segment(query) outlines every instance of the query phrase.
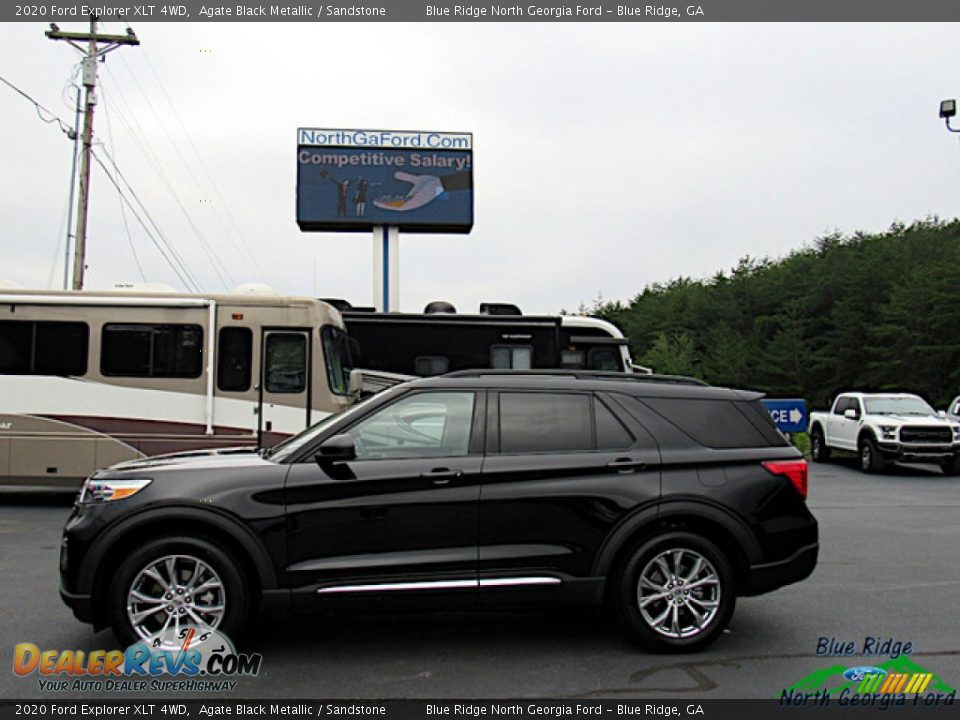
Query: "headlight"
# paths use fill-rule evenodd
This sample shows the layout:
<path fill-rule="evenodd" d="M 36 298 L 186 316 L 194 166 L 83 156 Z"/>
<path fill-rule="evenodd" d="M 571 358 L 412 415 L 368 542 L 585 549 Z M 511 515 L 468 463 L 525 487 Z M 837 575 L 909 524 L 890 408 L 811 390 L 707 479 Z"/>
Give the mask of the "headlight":
<path fill-rule="evenodd" d="M 960 440 L 960 426 L 955 426 L 951 429 L 953 430 L 953 434 L 954 440 Z"/>
<path fill-rule="evenodd" d="M 150 484 L 152 480 L 148 478 L 136 479 L 102 479 L 88 478 L 82 487 L 79 498 L 80 503 L 90 504 L 120 500 L 132 496 Z"/>
<path fill-rule="evenodd" d="M 879 426 L 884 439 L 894 440 L 896 437 L 896 426 L 883 425 Z"/>

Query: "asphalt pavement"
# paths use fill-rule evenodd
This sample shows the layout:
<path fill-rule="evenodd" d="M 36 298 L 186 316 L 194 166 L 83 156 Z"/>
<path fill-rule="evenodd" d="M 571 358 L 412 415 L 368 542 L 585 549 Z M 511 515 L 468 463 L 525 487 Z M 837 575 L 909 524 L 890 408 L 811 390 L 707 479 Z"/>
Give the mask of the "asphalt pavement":
<path fill-rule="evenodd" d="M 862 475 L 851 462 L 812 466 L 809 503 L 821 526 L 820 564 L 808 580 L 760 597 L 740 599 L 728 632 L 707 650 L 696 655 L 650 655 L 624 642 L 614 624 L 593 610 L 520 613 L 448 613 L 267 619 L 248 636 L 244 648 L 264 655 L 259 676 L 243 678 L 230 697 L 335 699 L 422 698 L 775 698 L 789 685 L 828 665 L 878 665 L 888 657 L 822 658 L 815 653 L 822 637 L 855 643 L 859 651 L 867 637 L 912 644 L 910 660 L 957 688 L 960 682 L 960 478 L 944 477 L 936 467 L 903 466 L 881 476 Z M 58 541 L 70 506 L 62 501 L 16 496 L 0 496 L 0 659 L 0 698 L 68 698 L 129 697 L 123 693 L 71 692 L 50 695 L 39 690 L 37 675 L 20 678 L 11 671 L 14 644 L 30 641 L 43 649 L 110 649 L 118 646 L 109 631 L 95 632 L 75 619 L 58 597 Z"/>

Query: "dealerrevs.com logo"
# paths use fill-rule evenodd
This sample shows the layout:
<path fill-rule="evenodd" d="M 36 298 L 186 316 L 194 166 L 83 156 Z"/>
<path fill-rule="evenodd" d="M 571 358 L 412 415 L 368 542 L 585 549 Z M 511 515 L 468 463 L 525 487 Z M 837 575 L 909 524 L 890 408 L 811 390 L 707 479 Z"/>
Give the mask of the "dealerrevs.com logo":
<path fill-rule="evenodd" d="M 38 676 L 39 690 L 49 692 L 80 691 L 118 692 L 141 691 L 176 692 L 203 691 L 232 691 L 237 687 L 239 676 L 256 676 L 261 668 L 262 654 L 236 653 L 231 641 L 223 633 L 208 627 L 185 627 L 167 631 L 133 644 L 124 650 L 42 650 L 34 643 L 21 643 L 14 646 L 13 671 L 19 677 Z"/>

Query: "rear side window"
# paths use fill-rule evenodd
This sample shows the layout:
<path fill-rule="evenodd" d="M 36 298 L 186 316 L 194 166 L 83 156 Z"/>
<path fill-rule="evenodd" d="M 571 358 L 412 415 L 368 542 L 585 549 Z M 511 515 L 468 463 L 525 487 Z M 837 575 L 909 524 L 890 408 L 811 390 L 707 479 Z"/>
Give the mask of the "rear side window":
<path fill-rule="evenodd" d="M 13 374 L 76 376 L 85 375 L 87 368 L 89 329 L 85 323 L 72 322 L 20 321 L 1 321 L 0 326 L 0 374 Z"/>
<path fill-rule="evenodd" d="M 592 396 L 586 394 L 560 393 L 501 393 L 499 406 L 500 418 L 500 449 L 502 453 L 551 452 L 568 452 L 594 449 L 591 407 Z"/>
<path fill-rule="evenodd" d="M 199 325 L 151 324 L 105 324 L 103 328 L 101 348 L 101 373 L 106 376 L 174 378 L 198 378 L 202 371 L 203 330 Z"/>
<path fill-rule="evenodd" d="M 714 448 L 759 447 L 785 444 L 783 438 L 770 427 L 769 418 L 765 421 L 755 416 L 755 410 L 749 407 L 754 402 L 681 398 L 642 398 L 641 401 L 701 445 Z"/>

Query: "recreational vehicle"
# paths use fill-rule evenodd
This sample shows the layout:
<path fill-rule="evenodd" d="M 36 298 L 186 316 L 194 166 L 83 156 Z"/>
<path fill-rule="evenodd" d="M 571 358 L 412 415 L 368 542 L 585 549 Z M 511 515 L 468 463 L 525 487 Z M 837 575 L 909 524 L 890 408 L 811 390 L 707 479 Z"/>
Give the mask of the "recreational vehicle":
<path fill-rule="evenodd" d="M 63 488 L 78 486 L 92 471 L 125 460 L 186 450 L 271 445 L 354 402 L 360 379 L 352 370 L 349 344 L 339 311 L 317 299 L 279 296 L 262 290 L 220 295 L 189 295 L 135 290 L 123 292 L 0 291 L 0 485 Z"/>

